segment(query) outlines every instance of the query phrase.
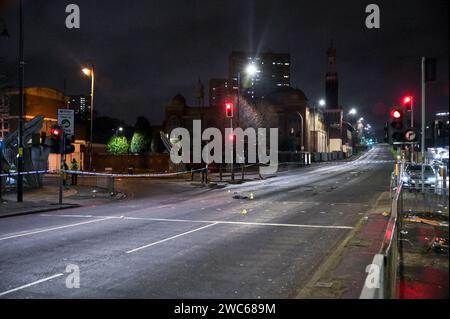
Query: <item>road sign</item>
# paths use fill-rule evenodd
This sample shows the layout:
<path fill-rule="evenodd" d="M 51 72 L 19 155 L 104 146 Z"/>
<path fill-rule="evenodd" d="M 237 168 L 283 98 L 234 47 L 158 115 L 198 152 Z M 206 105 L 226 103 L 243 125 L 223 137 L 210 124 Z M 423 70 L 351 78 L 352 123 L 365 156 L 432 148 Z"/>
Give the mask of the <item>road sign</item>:
<path fill-rule="evenodd" d="M 68 109 L 58 109 L 58 125 L 64 130 L 67 135 L 74 135 L 74 110 Z"/>
<path fill-rule="evenodd" d="M 412 129 L 409 129 L 405 132 L 404 137 L 405 135 L 405 140 L 409 142 L 415 141 L 417 139 L 417 135 L 416 131 Z"/>

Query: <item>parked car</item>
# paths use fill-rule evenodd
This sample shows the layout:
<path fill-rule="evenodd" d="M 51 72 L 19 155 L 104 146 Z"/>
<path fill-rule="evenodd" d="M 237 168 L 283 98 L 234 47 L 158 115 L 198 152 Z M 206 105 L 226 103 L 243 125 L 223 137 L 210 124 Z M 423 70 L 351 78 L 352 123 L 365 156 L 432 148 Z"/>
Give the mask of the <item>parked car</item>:
<path fill-rule="evenodd" d="M 405 173 L 403 177 L 403 186 L 417 188 L 422 186 L 422 165 L 416 164 L 409 164 L 405 169 Z M 434 168 L 430 165 L 424 165 L 424 187 L 435 187 L 436 181 L 436 174 Z"/>

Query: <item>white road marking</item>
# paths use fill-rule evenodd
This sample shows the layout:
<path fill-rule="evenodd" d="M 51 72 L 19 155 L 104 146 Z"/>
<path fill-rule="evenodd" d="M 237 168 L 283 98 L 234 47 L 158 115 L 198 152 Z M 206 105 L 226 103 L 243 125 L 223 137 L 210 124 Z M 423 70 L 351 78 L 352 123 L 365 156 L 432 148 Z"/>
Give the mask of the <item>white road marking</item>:
<path fill-rule="evenodd" d="M 198 220 L 176 219 L 160 218 L 142 217 L 138 217 L 126 216 L 122 219 L 131 220 L 143 220 L 161 222 L 172 222 L 189 223 L 226 224 L 246 225 L 255 226 L 263 226 L 286 227 L 309 228 L 336 229 L 353 229 L 353 226 L 329 225 L 322 225 L 300 224 L 290 224 L 272 223 L 250 222 L 229 221 L 213 220 Z M 118 219 L 121 217 L 115 216 L 97 216 L 100 217 L 104 217 L 112 219 Z M 60 217 L 63 215 L 53 215 L 56 217 Z M 68 217 L 67 216 L 62 217 Z"/>
<path fill-rule="evenodd" d="M 151 243 L 134 249 L 125 252 L 128 253 L 132 253 L 143 249 L 148 248 L 167 241 L 178 238 L 179 237 L 190 234 L 191 233 L 196 232 L 209 227 L 216 225 L 216 223 L 214 223 L 199 228 L 176 235 L 168 238 Z"/>
<path fill-rule="evenodd" d="M 8 294 L 14 292 L 30 287 L 38 284 L 64 275 L 63 273 L 59 273 L 52 276 L 38 280 L 34 282 L 15 288 L 5 291 L 0 293 L 0 296 L 3 296 Z"/>
<path fill-rule="evenodd" d="M 85 222 L 83 222 L 72 224 L 61 226 L 33 231 L 17 234 L 5 237 L 0 238 L 0 241 L 11 239 L 19 237 L 27 236 L 36 234 L 41 233 L 57 230 L 83 225 L 97 222 L 107 220 L 114 218 L 118 218 L 116 217 L 107 217 L 105 218 L 97 219 Z M 88 217 L 84 217 L 82 218 L 86 218 Z M 58 215 L 53 215 L 56 216 Z"/>

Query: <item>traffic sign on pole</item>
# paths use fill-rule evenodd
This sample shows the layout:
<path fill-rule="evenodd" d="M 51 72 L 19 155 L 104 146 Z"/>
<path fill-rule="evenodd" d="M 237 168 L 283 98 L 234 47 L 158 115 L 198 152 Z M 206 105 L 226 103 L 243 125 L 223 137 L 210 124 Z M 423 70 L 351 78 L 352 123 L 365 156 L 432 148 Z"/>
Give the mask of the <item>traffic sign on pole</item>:
<path fill-rule="evenodd" d="M 58 125 L 64 130 L 67 135 L 74 135 L 74 110 L 68 109 L 58 109 Z"/>

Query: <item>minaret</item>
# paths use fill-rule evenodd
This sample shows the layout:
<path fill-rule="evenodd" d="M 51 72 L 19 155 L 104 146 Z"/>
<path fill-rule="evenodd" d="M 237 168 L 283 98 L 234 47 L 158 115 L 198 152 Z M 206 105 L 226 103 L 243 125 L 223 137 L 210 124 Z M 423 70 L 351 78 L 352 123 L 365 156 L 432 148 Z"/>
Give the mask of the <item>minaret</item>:
<path fill-rule="evenodd" d="M 327 51 L 327 61 L 326 84 L 326 105 L 327 109 L 339 109 L 338 96 L 338 80 L 336 68 L 336 50 L 333 45 L 332 41 Z"/>

